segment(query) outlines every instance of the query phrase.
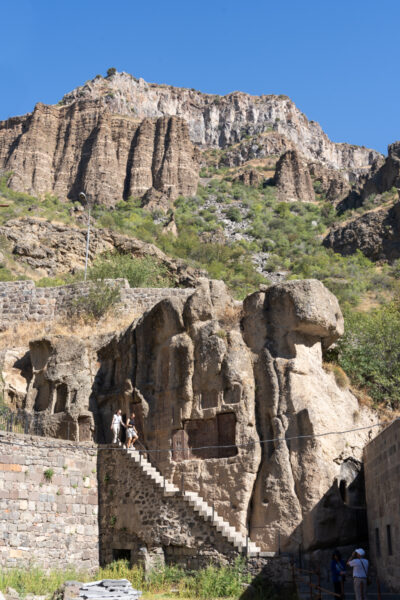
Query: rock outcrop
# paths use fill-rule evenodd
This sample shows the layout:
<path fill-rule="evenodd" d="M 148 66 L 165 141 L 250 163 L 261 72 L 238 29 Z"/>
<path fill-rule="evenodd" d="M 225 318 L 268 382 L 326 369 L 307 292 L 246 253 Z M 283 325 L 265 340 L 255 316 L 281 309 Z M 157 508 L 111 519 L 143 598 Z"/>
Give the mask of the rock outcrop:
<path fill-rule="evenodd" d="M 276 285 L 247 297 L 242 306 L 232 301 L 221 282 L 204 282 L 186 302 L 166 300 L 157 305 L 134 326 L 105 346 L 99 353 L 100 367 L 94 392 L 105 436 L 112 413 L 119 405 L 125 413 L 134 407 L 142 444 L 153 450 L 149 455 L 164 475 L 179 486 L 184 475 L 185 489 L 196 491 L 243 534 L 249 528 L 251 539 L 266 550 L 301 547 L 308 549 L 335 543 L 339 536 L 344 544 L 355 538 L 355 509 L 341 499 L 339 485 L 347 460 L 360 461 L 363 446 L 368 438 L 369 432 L 351 433 L 351 439 L 340 436 L 313 438 L 314 434 L 351 428 L 355 423 L 368 425 L 372 421 L 368 409 L 360 408 L 352 393 L 338 387 L 333 376 L 322 369 L 322 346 L 328 346 L 343 332 L 343 319 L 336 299 L 319 281 L 297 281 Z M 359 467 L 344 485 L 356 485 Z"/>
<path fill-rule="evenodd" d="M 0 123 L 0 170 L 12 172 L 8 185 L 15 190 L 36 195 L 53 194 L 62 199 L 78 200 L 79 193 L 84 190 L 91 201 L 111 206 L 131 196 L 140 197 L 153 188 L 171 200 L 181 195 L 190 195 L 196 192 L 198 175 L 196 152 L 189 138 L 187 123 L 179 117 L 171 116 L 139 119 L 124 115 L 115 115 L 98 101 L 79 101 L 68 106 L 48 106 L 38 103 L 31 114 L 21 117 L 16 117 Z"/>
<path fill-rule="evenodd" d="M 348 179 L 342 175 L 339 171 L 328 167 L 319 162 L 310 162 L 295 150 L 289 150 L 281 156 L 276 165 L 276 169 L 274 177 L 274 183 L 277 187 L 279 197 L 283 200 L 292 201 L 296 201 L 311 202 L 316 200 L 316 194 L 324 198 L 333 204 L 336 205 L 347 197 L 352 189 Z"/>
<path fill-rule="evenodd" d="M 219 147 L 224 148 L 238 143 L 243 137 L 267 133 L 271 131 L 282 135 L 309 159 L 319 161 L 338 169 L 350 170 L 369 166 L 376 157 L 380 155 L 376 151 L 346 144 L 335 144 L 324 134 L 319 124 L 308 120 L 288 97 L 271 95 L 253 96 L 240 92 L 234 92 L 224 96 L 204 94 L 195 90 L 147 83 L 142 79 L 137 79 L 126 73 L 116 73 L 107 78 L 97 77 L 80 87 L 65 95 L 62 101 L 65 105 L 74 105 L 78 99 L 96 99 L 115 113 L 134 116 L 141 119 L 172 115 L 177 115 L 188 122 L 191 141 L 203 147 Z"/>
<path fill-rule="evenodd" d="M 359 250 L 368 258 L 374 261 L 383 260 L 392 262 L 400 257 L 400 202 L 389 208 L 380 208 L 376 210 L 372 210 L 350 221 L 331 230 L 323 241 L 323 245 L 345 256 L 353 254 Z"/>
<path fill-rule="evenodd" d="M 297 151 L 291 150 L 281 156 L 276 166 L 276 170 L 274 178 L 274 182 L 278 191 L 278 195 L 282 200 L 293 201 L 311 202 L 315 200 L 315 193 L 313 187 L 313 183 L 308 168 L 307 161 Z"/>
<path fill-rule="evenodd" d="M 33 341 L 30 346 L 32 373 L 26 398 L 26 409 L 48 416 L 46 433 L 63 437 L 65 432 L 50 425 L 57 422 L 59 428 L 73 422 L 78 440 L 95 424 L 97 440 L 110 442 L 110 423 L 113 412 L 119 407 L 126 414 L 134 409 L 141 444 L 148 449 L 151 462 L 175 485 L 196 492 L 244 536 L 249 531 L 251 539 L 267 552 L 282 549 L 297 551 L 299 545 L 306 551 L 331 545 L 353 543 L 361 533 L 356 527 L 362 517 L 362 449 L 372 434 L 373 412 L 360 406 L 349 390 L 338 387 L 333 374 L 325 371 L 322 365 L 322 349 L 331 345 L 343 333 L 343 318 L 336 298 L 317 280 L 292 281 L 275 285 L 247 297 L 243 304 L 233 301 L 222 282 L 201 280 L 200 285 L 187 300 L 180 297 L 162 300 L 121 334 L 91 341 L 87 346 L 78 340 L 55 338 Z M 346 434 L 319 435 L 363 426 L 367 429 Z M 342 492 L 349 486 L 351 493 Z"/>
<path fill-rule="evenodd" d="M 53 276 L 64 273 L 73 273 L 84 268 L 87 230 L 59 223 L 51 223 L 38 218 L 27 217 L 8 221 L 6 226 L 0 227 L 0 234 L 8 243 L 10 252 L 22 264 L 32 269 L 37 276 Z M 137 239 L 120 234 L 111 230 L 91 228 L 89 251 L 89 266 L 100 253 L 114 251 L 137 258 L 152 257 L 166 267 L 172 279 L 178 284 L 186 286 L 194 286 L 198 276 L 205 276 L 203 271 L 187 266 L 183 261 L 171 259 L 155 246 Z"/>
<path fill-rule="evenodd" d="M 308 164 L 308 169 L 312 179 L 315 192 L 322 195 L 327 200 L 333 204 L 336 205 L 348 197 L 348 196 L 351 191 L 351 185 L 348 179 L 343 176 L 338 170 L 328 168 L 317 162 L 312 162 Z"/>
<path fill-rule="evenodd" d="M 232 180 L 234 182 L 238 182 L 244 184 L 242 185 L 257 187 L 266 179 L 261 172 L 255 169 L 246 169 L 235 176 Z"/>
<path fill-rule="evenodd" d="M 400 188 L 400 141 L 397 141 L 388 146 L 388 156 L 384 161 L 379 159 L 375 161 L 370 177 L 366 181 L 361 193 L 363 201 L 373 194 L 381 194 L 385 192 L 390 191 L 393 187 Z"/>

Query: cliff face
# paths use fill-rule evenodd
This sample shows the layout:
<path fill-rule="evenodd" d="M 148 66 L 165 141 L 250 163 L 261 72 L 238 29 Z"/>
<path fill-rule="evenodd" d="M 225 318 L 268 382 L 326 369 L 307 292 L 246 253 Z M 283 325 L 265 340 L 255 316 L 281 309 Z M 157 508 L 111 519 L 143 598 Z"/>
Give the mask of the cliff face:
<path fill-rule="evenodd" d="M 19 405 L 44 417 L 48 436 L 67 437 L 66 425 L 73 420 L 90 436 L 95 424 L 97 440 L 110 442 L 110 423 L 114 411 L 120 407 L 125 415 L 134 410 L 141 443 L 150 450 L 149 456 L 167 478 L 180 487 L 183 475 L 186 490 L 196 491 L 223 517 L 267 551 L 277 551 L 279 547 L 296 551 L 300 543 L 304 550 L 359 542 L 360 506 L 362 502 L 361 460 L 363 447 L 372 434 L 373 412 L 360 406 L 351 392 L 338 386 L 332 373 L 325 372 L 322 365 L 322 348 L 330 345 L 343 333 L 343 318 L 336 298 L 317 280 L 291 281 L 248 296 L 242 304 L 232 300 L 222 282 L 203 280 L 191 296 L 163 299 L 121 334 L 82 341 L 60 336 L 32 341 L 24 360 L 13 361 L 12 374 L 3 368 L 3 377 L 6 384 L 17 379 L 20 368 L 26 388 L 18 391 Z M 363 426 L 367 428 L 344 435 L 314 436 L 325 432 L 347 430 Z"/>
<path fill-rule="evenodd" d="M 334 171 L 341 170 L 344 180 L 359 180 L 368 175 L 372 166 L 383 158 L 373 150 L 331 142 L 317 123 L 308 120 L 287 96 L 256 96 L 235 92 L 222 97 L 170 86 L 149 84 L 124 73 L 117 73 L 105 79 L 99 76 L 66 95 L 58 106 L 37 105 L 32 113 L 22 117 L 15 117 L 0 123 L 0 171 L 13 172 L 9 184 L 12 189 L 37 195 L 51 193 L 62 199 L 76 200 L 82 190 L 98 203 L 112 206 L 130 196 L 146 197 L 143 204 L 166 211 L 179 195 L 191 196 L 197 191 L 199 149 L 222 149 L 221 164 L 239 166 L 252 159 L 261 159 L 294 150 L 307 160 Z"/>
<path fill-rule="evenodd" d="M 89 197 L 101 204 L 112 205 L 131 196 L 142 196 L 153 188 L 173 201 L 178 195 L 191 195 L 196 191 L 198 174 L 196 152 L 190 141 L 186 121 L 176 117 L 166 117 L 139 119 L 113 114 L 98 101 L 80 101 L 64 107 L 49 106 L 38 104 L 32 114 L 0 123 L 0 170 L 13 172 L 9 184 L 12 189 L 37 195 L 51 193 L 61 198 L 77 200 L 80 191 L 84 190 Z"/>
<path fill-rule="evenodd" d="M 331 230 L 323 241 L 324 246 L 330 248 L 344 256 L 354 254 L 358 249 L 367 257 L 374 261 L 385 261 L 392 262 L 400 257 L 400 202 L 393 206 L 370 211 L 350 221 Z"/>
<path fill-rule="evenodd" d="M 70 105 L 80 98 L 97 99 L 115 113 L 133 115 L 141 119 L 173 115 L 181 117 L 188 122 L 191 141 L 198 145 L 209 147 L 226 147 L 239 142 L 242 138 L 272 131 L 281 134 L 309 159 L 318 160 L 337 169 L 355 170 L 367 168 L 378 155 L 376 151 L 346 144 L 336 144 L 330 141 L 318 123 L 308 120 L 288 97 L 271 95 L 253 96 L 240 92 L 234 92 L 222 97 L 199 92 L 195 90 L 163 85 L 150 84 L 141 79 L 137 79 L 126 73 L 117 73 L 105 79 L 99 76 L 82 86 L 65 95 L 63 101 L 66 105 Z"/>

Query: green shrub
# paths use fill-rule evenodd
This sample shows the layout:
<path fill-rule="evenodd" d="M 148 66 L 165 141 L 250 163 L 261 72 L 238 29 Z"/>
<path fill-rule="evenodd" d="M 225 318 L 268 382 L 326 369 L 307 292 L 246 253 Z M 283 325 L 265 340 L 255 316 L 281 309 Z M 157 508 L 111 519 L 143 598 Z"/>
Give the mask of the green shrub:
<path fill-rule="evenodd" d="M 102 317 L 114 306 L 120 301 L 120 289 L 117 285 L 108 284 L 102 280 L 90 281 L 88 285 L 89 288 L 88 293 L 81 296 L 73 301 L 70 310 L 71 314 L 79 317 L 87 322 L 99 320 Z"/>
<path fill-rule="evenodd" d="M 121 254 L 114 252 L 108 252 L 96 258 L 92 266 L 89 270 L 89 278 L 93 280 L 123 278 L 127 279 L 131 287 L 168 287 L 172 286 L 172 281 L 167 268 L 153 257 L 149 256 L 141 258 L 134 258 L 129 255 Z"/>
<path fill-rule="evenodd" d="M 239 208 L 232 206 L 227 210 L 225 214 L 226 214 L 227 218 L 234 222 L 240 222 L 242 221 L 242 217 Z"/>
<path fill-rule="evenodd" d="M 54 474 L 54 470 L 51 468 L 49 468 L 44 471 L 44 477 L 47 481 L 51 482 L 52 479 Z"/>
<path fill-rule="evenodd" d="M 346 315 L 344 336 L 338 343 L 338 360 L 340 365 L 349 376 L 353 384 L 366 390 L 373 400 L 377 403 L 383 403 L 393 408 L 400 409 L 400 313 L 399 302 L 395 301 L 366 313 L 350 312 Z"/>

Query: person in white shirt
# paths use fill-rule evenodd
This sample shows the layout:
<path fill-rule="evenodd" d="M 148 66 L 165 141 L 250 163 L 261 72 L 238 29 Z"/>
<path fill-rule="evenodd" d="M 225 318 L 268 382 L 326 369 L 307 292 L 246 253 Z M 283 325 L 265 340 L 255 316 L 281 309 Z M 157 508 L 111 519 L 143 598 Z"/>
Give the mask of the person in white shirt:
<path fill-rule="evenodd" d="M 353 568 L 353 577 L 355 596 L 356 600 L 366 600 L 367 596 L 367 578 L 369 565 L 369 561 L 365 558 L 365 551 L 360 548 L 354 551 L 350 558 L 347 562 L 347 565 Z"/>
<path fill-rule="evenodd" d="M 119 408 L 113 416 L 111 426 L 111 430 L 113 433 L 113 439 L 112 443 L 120 445 L 120 441 L 119 436 L 120 434 L 121 424 L 124 425 L 122 421 L 122 412 Z"/>

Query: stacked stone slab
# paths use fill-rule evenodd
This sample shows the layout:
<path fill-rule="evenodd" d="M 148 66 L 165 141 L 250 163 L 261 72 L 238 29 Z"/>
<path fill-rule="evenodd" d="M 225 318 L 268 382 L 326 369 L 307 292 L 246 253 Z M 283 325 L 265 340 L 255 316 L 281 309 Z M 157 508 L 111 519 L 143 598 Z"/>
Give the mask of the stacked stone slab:
<path fill-rule="evenodd" d="M 141 597 L 142 592 L 133 588 L 131 583 L 126 579 L 115 580 L 111 579 L 106 579 L 104 580 L 87 583 L 82 586 L 79 591 L 79 598 L 83 598 L 85 600 L 137 600 Z"/>

